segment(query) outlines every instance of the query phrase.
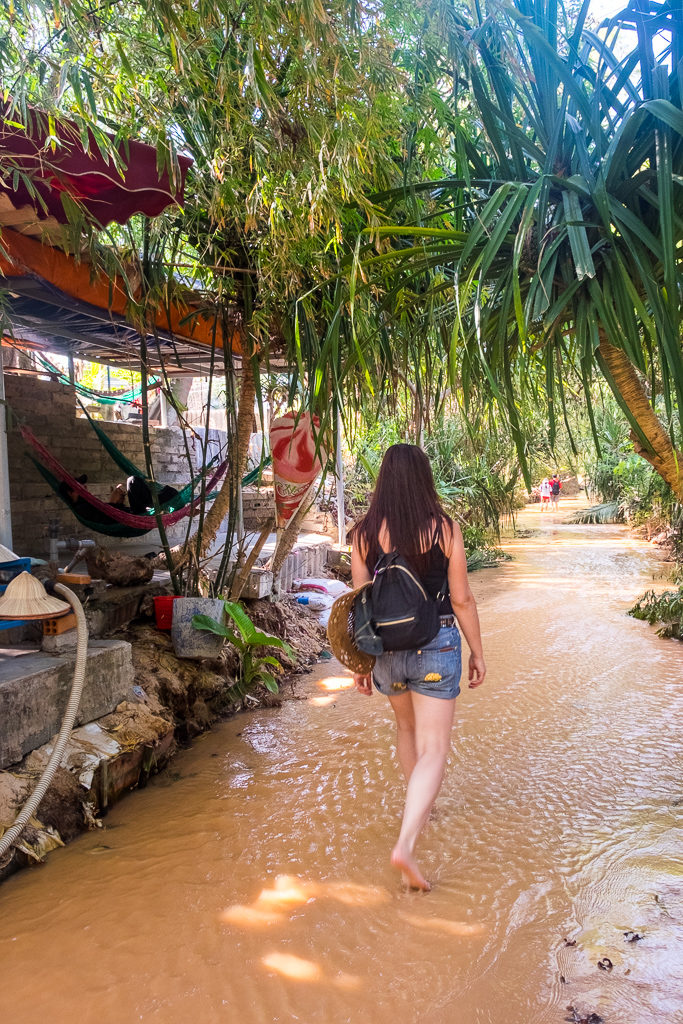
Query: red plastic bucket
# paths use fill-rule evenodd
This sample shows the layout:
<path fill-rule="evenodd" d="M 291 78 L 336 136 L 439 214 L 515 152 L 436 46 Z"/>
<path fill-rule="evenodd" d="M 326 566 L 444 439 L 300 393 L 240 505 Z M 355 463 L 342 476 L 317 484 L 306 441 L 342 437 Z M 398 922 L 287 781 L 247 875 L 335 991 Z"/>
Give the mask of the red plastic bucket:
<path fill-rule="evenodd" d="M 157 628 L 161 630 L 170 630 L 172 626 L 173 610 L 173 603 L 176 599 L 177 595 L 162 595 L 154 597 L 154 601 L 155 619 Z"/>

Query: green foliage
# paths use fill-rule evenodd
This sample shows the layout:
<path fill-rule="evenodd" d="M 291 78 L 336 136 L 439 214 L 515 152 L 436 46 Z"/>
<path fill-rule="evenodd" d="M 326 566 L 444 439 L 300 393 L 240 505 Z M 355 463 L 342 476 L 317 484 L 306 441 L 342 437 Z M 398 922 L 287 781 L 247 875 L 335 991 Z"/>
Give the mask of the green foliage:
<path fill-rule="evenodd" d="M 467 566 L 468 572 L 473 572 L 479 569 L 488 568 L 494 568 L 498 566 L 500 562 L 510 560 L 512 556 L 501 549 L 496 547 L 485 546 L 482 548 L 475 548 L 467 551 Z"/>
<path fill-rule="evenodd" d="M 78 374 L 78 381 L 87 387 L 105 392 L 110 389 L 117 391 L 139 388 L 141 379 L 139 373 L 115 367 L 108 368 L 96 363 L 85 363 L 80 368 Z"/>
<path fill-rule="evenodd" d="M 208 631 L 223 637 L 236 649 L 239 657 L 238 678 L 234 684 L 240 696 L 244 697 L 260 684 L 273 693 L 278 693 L 278 684 L 270 668 L 278 672 L 282 671 L 280 663 L 274 656 L 263 653 L 263 648 L 273 648 L 284 651 L 291 659 L 295 660 L 295 653 L 289 644 L 276 636 L 259 631 L 240 604 L 226 600 L 223 605 L 235 628 L 231 628 L 206 615 L 197 615 L 193 617 L 193 626 L 198 629 Z"/>
<path fill-rule="evenodd" d="M 621 458 L 611 453 L 596 461 L 590 467 L 587 482 L 590 491 L 599 495 L 606 501 L 619 504 L 625 514 L 630 510 L 632 514 L 651 505 L 655 497 L 662 498 L 669 490 L 659 476 L 640 458 L 633 451 Z"/>
<path fill-rule="evenodd" d="M 182 209 L 171 208 L 151 222 L 135 217 L 125 226 L 89 233 L 89 255 L 92 265 L 120 275 L 131 299 L 131 312 L 145 320 L 150 307 L 164 308 L 171 298 L 182 300 L 189 286 L 206 315 L 251 356 L 258 351 L 261 365 L 268 362 L 271 348 L 294 371 L 286 385 L 321 416 L 324 431 L 341 397 L 345 376 L 356 371 L 352 319 L 333 311 L 333 295 L 319 287 L 336 279 L 341 261 L 352 254 L 361 229 L 378 223 L 374 193 L 406 183 L 413 175 L 405 166 L 406 137 L 430 122 L 431 135 L 409 146 L 421 152 L 420 174 L 431 165 L 443 118 L 431 116 L 431 92 L 418 85 L 420 58 L 411 51 L 424 17 L 408 0 L 196 0 L 152 0 L 142 5 L 107 3 L 94 9 L 89 0 L 18 2 L 0 6 L 0 75 L 14 122 L 27 125 L 33 107 L 45 109 L 56 124 L 63 117 L 75 122 L 82 146 L 100 150 L 124 171 L 128 139 L 140 139 L 156 147 L 158 166 L 178 175 L 178 153 L 191 157 Z M 236 430 L 234 372 L 231 346 L 216 351 L 211 373 L 222 378 L 230 445 Z M 237 475 L 229 472 L 220 494 L 229 498 L 226 551 L 236 535 Z M 82 252 L 87 223 L 77 201 L 70 201 L 74 252 Z M 230 581 L 227 555 L 217 572 L 219 590 Z M 195 562 L 200 564 L 203 509 L 197 520 Z"/>
<path fill-rule="evenodd" d="M 528 0 L 445 3 L 440 0 L 328 0 L 152 0 L 144 5 L 106 4 L 94 10 L 89 0 L 18 2 L 0 9 L 0 72 L 16 123 L 27 123 L 32 104 L 75 121 L 83 145 L 99 148 L 123 167 L 125 159 L 103 129 L 120 141 L 139 137 L 157 147 L 158 163 L 176 172 L 178 151 L 192 156 L 183 209 L 172 209 L 146 226 L 138 219 L 90 240 L 93 260 L 145 284 L 145 303 L 161 303 L 189 284 L 228 333 L 237 324 L 247 350 L 276 348 L 295 371 L 286 386 L 330 423 L 339 407 L 347 427 L 379 419 L 375 439 L 355 445 L 349 494 L 357 507 L 371 484 L 376 450 L 402 438 L 425 444 L 445 503 L 467 524 L 491 530 L 514 508 L 519 465 L 527 481 L 582 455 L 584 407 L 604 466 L 596 467 L 596 490 L 632 504 L 647 488 L 631 469 L 634 447 L 602 450 L 594 376 L 604 365 L 598 350 L 603 336 L 629 357 L 674 442 L 679 442 L 682 386 L 680 267 L 683 214 L 683 120 L 678 58 L 664 46 L 650 61 L 646 34 L 583 32 L 587 5 Z M 231 354 L 216 352 L 216 371 L 224 374 L 230 433 L 234 430 Z M 643 443 L 643 429 L 625 397 L 607 373 L 623 415 Z M 76 209 L 73 228 L 84 228 Z"/>
<path fill-rule="evenodd" d="M 658 631 L 658 635 L 683 640 L 683 585 L 676 590 L 670 590 L 658 594 L 653 591 L 649 591 L 630 609 L 629 614 L 651 624 L 664 623 Z"/>
<path fill-rule="evenodd" d="M 438 494 L 449 513 L 455 515 L 465 526 L 497 532 L 501 518 L 512 514 L 515 507 L 514 491 L 519 474 L 514 451 L 507 438 L 488 434 L 473 435 L 468 432 L 461 415 L 455 414 L 433 426 L 424 439 L 424 449 L 430 460 Z M 357 434 L 351 452 L 352 465 L 348 474 L 346 489 L 353 514 L 359 513 L 365 508 L 386 449 L 391 445 L 406 440 L 397 417 L 384 417 Z"/>
<path fill-rule="evenodd" d="M 397 184 L 406 106 L 399 89 L 406 73 L 395 63 L 396 45 L 376 5 L 333 0 L 323 4 L 284 0 L 198 0 L 153 0 L 143 5 L 107 4 L 94 11 L 88 0 L 74 0 L 65 6 L 53 0 L 41 0 L 29 6 L 22 2 L 0 11 L 0 75 L 7 88 L 14 121 L 25 124 L 32 104 L 47 110 L 55 120 L 67 116 L 76 122 L 86 149 L 94 143 L 122 166 L 126 159 L 115 150 L 121 139 L 138 138 L 157 147 L 159 165 L 177 173 L 177 153 L 191 156 L 183 210 L 170 210 L 152 224 L 145 270 L 150 302 L 179 280 L 205 295 L 210 312 L 235 307 L 250 318 L 249 335 L 266 350 L 271 339 L 286 333 L 291 301 L 314 283 L 332 277 L 342 250 L 351 248 L 358 229 L 376 220 L 369 192 Z M 143 229 L 136 223 L 125 229 L 112 228 L 107 235 L 122 259 L 139 264 Z M 115 136 L 114 142 L 101 130 L 104 123 Z"/>
<path fill-rule="evenodd" d="M 626 522 L 632 526 L 647 526 L 652 530 L 675 524 L 681 516 L 680 506 L 670 488 L 652 468 L 635 453 L 633 440 L 614 400 L 606 400 L 603 394 L 595 410 L 595 427 L 599 448 L 599 455 L 594 451 L 585 459 L 586 490 L 590 496 L 601 499 L 602 503 L 575 515 L 573 522 Z"/>
<path fill-rule="evenodd" d="M 359 515 L 367 508 L 368 498 L 374 486 L 385 451 L 390 446 L 404 441 L 404 437 L 400 431 L 398 422 L 394 418 L 378 419 L 366 428 L 358 431 L 352 445 L 345 475 L 345 499 L 351 516 Z"/>
<path fill-rule="evenodd" d="M 669 66 L 666 46 L 655 57 L 646 31 L 628 38 L 615 29 L 602 36 L 583 31 L 588 3 L 578 11 L 537 0 L 452 6 L 443 13 L 441 61 L 431 63 L 436 76 L 452 61 L 451 110 L 470 110 L 475 118 L 453 126 L 454 141 L 442 176 L 375 197 L 388 218 L 358 250 L 351 273 L 368 281 L 367 293 L 356 292 L 356 309 L 365 301 L 367 322 L 382 317 L 388 333 L 405 340 L 384 353 L 386 375 L 397 355 L 422 367 L 439 352 L 449 368 L 449 384 L 477 407 L 487 393 L 503 425 L 515 442 L 528 487 L 531 479 L 524 408 L 537 396 L 545 403 L 551 449 L 559 423 L 568 421 L 567 401 L 578 380 L 589 400 L 593 374 L 600 369 L 646 456 L 665 447 L 667 466 L 654 459 L 657 470 L 680 482 L 671 445 L 651 414 L 661 406 L 671 438 L 680 439 L 683 416 L 683 355 L 681 351 L 681 241 L 683 237 L 683 119 L 678 57 Z M 604 357 L 607 344 L 616 349 L 621 376 L 618 381 Z M 678 54 L 680 25 L 667 25 Z"/>
<path fill-rule="evenodd" d="M 672 523 L 680 512 L 680 507 L 670 489 L 658 474 L 631 450 L 631 443 L 625 440 L 620 447 L 623 454 L 608 451 L 590 464 L 587 476 L 587 489 L 603 499 L 604 504 L 596 507 L 596 519 L 585 518 L 592 510 L 577 514 L 573 521 L 580 522 L 598 521 L 603 522 L 625 521 L 634 526 L 643 525 L 651 520 Z M 614 510 L 611 518 L 608 509 Z"/>

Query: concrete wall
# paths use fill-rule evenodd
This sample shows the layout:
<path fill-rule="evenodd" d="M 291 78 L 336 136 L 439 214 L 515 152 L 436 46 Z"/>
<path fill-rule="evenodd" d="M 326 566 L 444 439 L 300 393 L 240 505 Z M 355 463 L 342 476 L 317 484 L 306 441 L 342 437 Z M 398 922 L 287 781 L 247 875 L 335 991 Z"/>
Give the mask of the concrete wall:
<path fill-rule="evenodd" d="M 6 400 L 18 419 L 26 423 L 42 443 L 76 476 L 87 472 L 89 488 L 99 497 L 107 501 L 112 485 L 124 479 L 124 475 L 106 452 L 86 420 L 76 416 L 77 403 L 72 387 L 30 376 L 18 376 L 7 373 L 5 377 Z M 49 549 L 48 528 L 51 520 L 56 520 L 60 538 L 92 538 L 104 545 L 152 550 L 159 543 L 156 531 L 134 541 L 124 542 L 93 533 L 85 529 L 51 490 L 27 457 L 24 443 L 15 427 L 8 436 L 9 472 L 14 551 L 19 555 L 45 556 Z M 198 438 L 187 438 L 194 466 L 191 473 L 186 458 L 182 432 L 178 427 L 150 427 L 155 473 L 160 481 L 181 487 L 198 471 L 202 444 Z M 140 424 L 108 422 L 103 425 L 114 443 L 139 467 L 145 466 Z M 211 455 L 219 451 L 225 442 L 225 435 L 211 430 L 209 449 Z M 170 530 L 169 539 L 177 544 L 185 535 L 188 520 L 184 520 Z"/>
<path fill-rule="evenodd" d="M 266 487 L 256 488 L 251 487 L 243 489 L 243 506 L 245 530 L 255 532 L 261 529 L 267 519 L 275 515 L 275 509 L 274 492 L 272 487 Z"/>

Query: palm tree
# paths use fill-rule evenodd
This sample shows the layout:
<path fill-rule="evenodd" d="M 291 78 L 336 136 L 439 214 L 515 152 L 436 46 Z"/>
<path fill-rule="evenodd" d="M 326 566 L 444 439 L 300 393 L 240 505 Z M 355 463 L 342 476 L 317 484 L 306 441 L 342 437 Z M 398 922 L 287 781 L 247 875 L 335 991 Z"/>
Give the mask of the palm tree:
<path fill-rule="evenodd" d="M 683 500 L 683 462 L 679 449 L 683 420 L 683 355 L 681 347 L 681 256 L 683 252 L 683 117 L 679 68 L 683 54 L 682 11 L 660 5 L 653 20 L 639 0 L 602 34 L 586 29 L 587 0 L 572 24 L 557 0 L 522 0 L 485 6 L 474 0 L 470 11 L 438 3 L 444 34 L 443 56 L 432 64 L 435 81 L 446 82 L 454 120 L 452 154 L 447 176 L 374 196 L 392 222 L 376 230 L 354 266 L 382 294 L 374 309 L 383 320 L 407 309 L 432 330 L 447 327 L 447 354 L 463 385 L 483 387 L 505 407 L 524 467 L 524 440 L 517 409 L 528 369 L 544 368 L 551 419 L 554 395 L 564 400 L 564 380 L 569 372 L 579 373 L 590 404 L 590 379 L 598 367 L 630 423 L 635 448 Z M 624 51 L 622 22 L 630 19 L 637 31 L 635 42 Z M 665 32 L 666 45 L 655 53 L 651 37 L 656 29 Z"/>

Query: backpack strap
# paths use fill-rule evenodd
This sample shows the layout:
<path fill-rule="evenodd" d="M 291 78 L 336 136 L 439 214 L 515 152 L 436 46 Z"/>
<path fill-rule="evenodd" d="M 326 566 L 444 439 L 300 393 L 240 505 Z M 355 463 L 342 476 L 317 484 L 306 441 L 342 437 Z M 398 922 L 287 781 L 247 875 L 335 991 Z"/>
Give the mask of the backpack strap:
<path fill-rule="evenodd" d="M 399 555 L 398 551 L 384 552 L 380 545 L 380 555 L 373 569 L 373 581 L 377 574 L 381 562 L 384 562 L 384 569 L 388 568 Z M 446 561 L 446 568 L 442 584 L 434 599 L 438 605 L 445 597 L 448 586 L 448 566 L 449 560 L 443 551 L 442 552 Z M 435 528 L 432 543 L 432 549 L 439 538 L 439 528 L 437 524 Z"/>

